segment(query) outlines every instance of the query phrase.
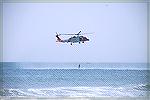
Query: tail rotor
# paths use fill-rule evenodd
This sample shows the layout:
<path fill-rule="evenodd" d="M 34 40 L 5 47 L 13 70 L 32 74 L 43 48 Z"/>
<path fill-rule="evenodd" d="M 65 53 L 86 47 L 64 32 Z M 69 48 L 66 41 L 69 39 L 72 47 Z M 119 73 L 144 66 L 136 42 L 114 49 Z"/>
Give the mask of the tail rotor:
<path fill-rule="evenodd" d="M 57 40 L 56 42 L 61 42 L 62 41 L 59 36 L 61 35 L 56 32 L 56 36 Z"/>

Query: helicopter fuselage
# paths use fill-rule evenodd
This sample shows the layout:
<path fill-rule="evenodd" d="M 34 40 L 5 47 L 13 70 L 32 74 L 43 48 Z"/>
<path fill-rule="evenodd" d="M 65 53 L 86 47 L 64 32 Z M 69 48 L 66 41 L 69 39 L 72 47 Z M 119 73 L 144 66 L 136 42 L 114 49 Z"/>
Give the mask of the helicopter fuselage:
<path fill-rule="evenodd" d="M 67 42 L 65 43 L 71 42 L 71 46 L 72 44 L 73 43 L 79 43 L 80 45 L 81 41 L 83 44 L 85 41 L 89 41 L 90 40 L 86 37 L 85 37 L 80 34 L 82 32 L 80 31 L 76 34 L 58 34 L 56 31 L 56 35 L 57 41 L 55 42 L 60 42 L 64 43 Z M 62 40 L 59 36 L 62 35 L 74 35 L 74 36 L 69 38 L 70 39 Z M 92 34 L 90 33 L 85 33 L 88 34 Z M 76 35 L 77 36 L 75 36 L 75 35 Z"/>
<path fill-rule="evenodd" d="M 90 40 L 85 37 L 81 36 L 74 36 L 70 38 L 69 37 L 68 42 L 76 43 L 79 42 L 89 41 Z"/>
<path fill-rule="evenodd" d="M 57 41 L 55 42 L 62 42 L 63 43 L 68 42 L 66 43 L 71 42 L 71 46 L 72 44 L 73 43 L 80 43 L 80 42 L 84 43 L 85 41 L 89 41 L 89 39 L 83 36 L 74 36 L 70 38 L 65 40 L 61 40 L 57 35 L 56 38 L 57 36 Z"/>

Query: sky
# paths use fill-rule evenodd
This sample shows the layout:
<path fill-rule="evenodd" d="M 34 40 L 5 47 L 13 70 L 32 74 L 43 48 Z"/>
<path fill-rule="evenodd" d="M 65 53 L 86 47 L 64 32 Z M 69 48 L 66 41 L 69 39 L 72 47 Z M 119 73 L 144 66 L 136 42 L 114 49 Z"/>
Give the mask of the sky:
<path fill-rule="evenodd" d="M 93 63 L 110 62 L 133 63 L 143 63 L 147 62 L 147 3 L 4 3 L 3 6 L 3 61 L 6 62 L 88 62 Z M 91 40 L 83 44 L 75 43 L 71 46 L 70 43 L 56 43 L 56 32 L 63 34 L 66 33 L 78 33 L 80 30 L 84 33 L 89 33 L 94 32 L 91 34 L 83 35 Z M 61 39 L 66 39 L 70 38 L 70 36 L 60 36 Z"/>

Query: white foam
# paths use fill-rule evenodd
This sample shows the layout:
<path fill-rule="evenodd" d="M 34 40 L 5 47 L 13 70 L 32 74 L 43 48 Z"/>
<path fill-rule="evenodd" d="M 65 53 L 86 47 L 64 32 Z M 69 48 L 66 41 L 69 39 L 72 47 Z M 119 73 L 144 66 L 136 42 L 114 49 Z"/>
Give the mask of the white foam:
<path fill-rule="evenodd" d="M 109 96 L 128 96 L 130 97 L 139 96 L 143 95 L 142 96 L 146 95 L 146 91 L 142 91 L 131 88 L 117 87 L 119 88 L 107 87 L 58 87 L 54 88 L 50 88 L 46 89 L 48 88 L 36 89 L 9 89 L 9 94 L 10 92 L 11 96 L 22 96 L 20 95 L 27 96 L 51 96 L 49 97 L 55 96 L 53 97 L 62 96 L 72 96 L 70 97 L 77 96 L 75 97 L 80 96 L 92 97 Z"/>

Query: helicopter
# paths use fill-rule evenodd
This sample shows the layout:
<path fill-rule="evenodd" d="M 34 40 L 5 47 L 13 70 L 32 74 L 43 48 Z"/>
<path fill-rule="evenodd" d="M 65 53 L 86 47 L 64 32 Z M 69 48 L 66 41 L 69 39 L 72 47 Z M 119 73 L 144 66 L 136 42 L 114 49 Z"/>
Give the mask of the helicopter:
<path fill-rule="evenodd" d="M 58 34 L 56 31 L 56 35 L 57 41 L 55 42 L 69 43 L 70 41 L 71 45 L 74 43 L 80 43 L 78 44 L 83 43 L 86 41 L 88 41 L 90 40 L 86 37 L 82 36 L 81 31 L 80 31 L 76 34 Z M 62 35 L 73 35 L 75 36 L 71 37 L 68 39 L 62 40 L 59 36 Z M 85 34 L 93 34 L 91 33 L 82 33 Z"/>

